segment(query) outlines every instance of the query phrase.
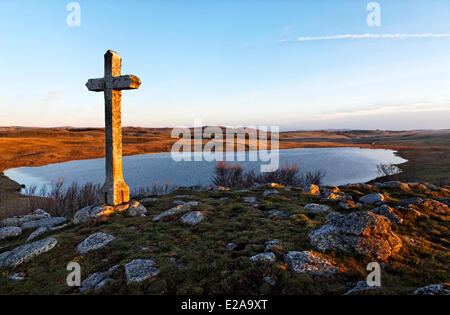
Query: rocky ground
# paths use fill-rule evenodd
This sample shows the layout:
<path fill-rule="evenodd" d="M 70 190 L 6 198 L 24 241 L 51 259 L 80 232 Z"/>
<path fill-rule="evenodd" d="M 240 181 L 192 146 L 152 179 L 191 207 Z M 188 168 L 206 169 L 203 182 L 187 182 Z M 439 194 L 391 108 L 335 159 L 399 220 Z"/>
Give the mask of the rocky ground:
<path fill-rule="evenodd" d="M 318 187 L 313 185 L 302 188 L 288 188 L 273 184 L 246 190 L 215 189 L 210 191 L 181 190 L 165 196 L 143 196 L 127 205 L 116 208 L 99 205 L 85 208 L 77 212 L 74 218 L 52 217 L 42 209 L 24 216 L 0 220 L 0 294 L 290 294 L 449 294 L 450 232 L 450 188 L 418 183 L 387 182 L 382 183 Z M 376 261 L 381 267 L 381 287 L 369 287 L 365 281 L 368 274 L 367 265 Z M 69 273 L 67 266 L 72 261 L 81 265 L 81 287 L 69 287 L 65 281 Z"/>

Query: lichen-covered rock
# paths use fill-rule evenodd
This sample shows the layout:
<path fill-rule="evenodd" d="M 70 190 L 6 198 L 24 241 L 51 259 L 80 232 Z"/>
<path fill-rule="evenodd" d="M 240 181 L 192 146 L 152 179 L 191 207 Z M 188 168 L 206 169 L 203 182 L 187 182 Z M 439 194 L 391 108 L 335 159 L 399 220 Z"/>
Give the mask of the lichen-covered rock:
<path fill-rule="evenodd" d="M 399 205 L 407 207 L 410 207 L 412 205 L 417 205 L 423 202 L 423 198 L 417 197 L 414 197 L 405 199 L 399 201 Z"/>
<path fill-rule="evenodd" d="M 51 215 L 41 209 L 37 209 L 31 214 L 26 215 L 7 218 L 0 220 L 0 227 L 11 226 L 15 226 L 19 227 L 26 222 L 37 220 L 39 220 L 52 217 L 51 216 Z"/>
<path fill-rule="evenodd" d="M 105 246 L 115 239 L 115 237 L 109 234 L 107 234 L 102 232 L 98 232 L 89 236 L 81 243 L 77 246 L 77 249 L 80 254 L 84 254 L 92 250 L 96 250 L 100 248 Z"/>
<path fill-rule="evenodd" d="M 353 293 L 358 292 L 372 290 L 377 290 L 383 288 L 380 286 L 369 286 L 367 283 L 367 281 L 360 281 L 356 283 L 355 287 L 354 287 L 346 292 L 344 295 L 349 295 Z"/>
<path fill-rule="evenodd" d="M 359 203 L 355 203 L 354 201 L 350 200 L 345 200 L 347 201 L 342 201 L 339 203 L 339 207 L 346 210 L 357 209 L 362 205 Z"/>
<path fill-rule="evenodd" d="M 302 193 L 304 194 L 319 195 L 320 193 L 320 189 L 317 185 L 311 184 L 306 186 L 302 189 Z"/>
<path fill-rule="evenodd" d="M 381 187 L 384 188 L 399 189 L 403 191 L 407 191 L 411 190 L 410 186 L 408 184 L 400 182 L 401 181 L 389 181 L 381 184 Z"/>
<path fill-rule="evenodd" d="M 450 295 L 450 285 L 446 284 L 434 284 L 436 285 L 431 285 L 419 288 L 412 293 L 415 295 Z"/>
<path fill-rule="evenodd" d="M 190 205 L 186 204 L 182 204 L 184 205 L 179 205 L 176 207 L 170 209 L 161 213 L 153 218 L 152 221 L 158 221 L 163 218 L 167 216 L 173 215 L 188 211 L 190 210 Z"/>
<path fill-rule="evenodd" d="M 26 241 L 28 242 L 35 239 L 49 230 L 48 229 L 47 227 L 40 227 L 30 234 Z"/>
<path fill-rule="evenodd" d="M 330 210 L 330 207 L 326 205 L 314 204 L 308 204 L 304 206 L 304 208 L 311 212 L 326 212 Z"/>
<path fill-rule="evenodd" d="M 188 213 L 187 213 L 180 218 L 180 221 L 185 224 L 191 225 L 195 225 L 201 222 L 204 218 L 203 214 L 199 211 L 193 211 Z"/>
<path fill-rule="evenodd" d="M 391 230 L 391 222 L 385 217 L 364 210 L 359 212 L 353 212 L 347 215 L 336 213 L 331 213 L 323 226 L 318 229 L 311 232 L 309 236 L 312 245 L 322 251 L 335 248 L 348 252 L 360 254 L 370 254 L 379 259 L 384 260 L 399 250 L 402 244 L 401 239 Z"/>
<path fill-rule="evenodd" d="M 100 284 L 106 279 L 104 278 L 110 277 L 119 266 L 120 265 L 116 265 L 103 272 L 99 272 L 89 275 L 86 279 L 82 281 L 82 285 L 80 289 L 79 288 L 80 292 L 83 292 L 87 290 L 92 289 L 98 290 L 102 288 L 105 284 L 99 285 Z"/>
<path fill-rule="evenodd" d="M 90 215 L 92 208 L 93 207 L 89 206 L 77 211 L 74 216 L 73 221 L 74 224 L 86 223 L 91 219 Z"/>
<path fill-rule="evenodd" d="M 9 267 L 13 267 L 21 264 L 28 261 L 37 256 L 49 251 L 55 247 L 57 243 L 57 240 L 49 237 L 32 243 L 23 245 L 16 248 L 10 251 L 0 254 L 0 267 L 5 266 Z"/>
<path fill-rule="evenodd" d="M 128 215 L 134 217 L 142 215 L 147 213 L 147 208 L 141 204 L 139 202 L 135 201 L 130 206 L 128 210 Z"/>
<path fill-rule="evenodd" d="M 376 208 L 370 211 L 376 214 L 384 216 L 389 219 L 392 223 L 397 224 L 401 224 L 403 221 L 403 219 L 396 214 L 395 215 L 394 209 L 386 205 L 382 205 L 382 206 Z"/>
<path fill-rule="evenodd" d="M 150 259 L 137 259 L 130 262 L 125 265 L 125 272 L 126 278 L 128 283 L 133 282 L 140 282 L 159 274 L 159 269 L 155 267 L 155 262 Z"/>
<path fill-rule="evenodd" d="M 322 275 L 327 274 L 333 274 L 337 272 L 337 268 L 328 261 L 324 259 L 309 251 L 298 252 L 296 251 L 289 251 L 285 256 L 285 261 L 288 265 L 291 271 L 297 273 L 305 273 Z"/>
<path fill-rule="evenodd" d="M 18 236 L 22 234 L 22 230 L 20 227 L 12 226 L 5 226 L 7 227 L 0 228 L 0 240 L 2 240 L 4 239 Z"/>
<path fill-rule="evenodd" d="M 274 248 L 277 249 L 282 249 L 282 242 L 278 240 L 270 240 L 265 243 L 265 252 L 268 252 Z"/>
<path fill-rule="evenodd" d="M 371 193 L 360 198 L 359 201 L 365 204 L 374 204 L 382 202 L 386 200 L 385 196 L 383 194 L 377 193 Z"/>
<path fill-rule="evenodd" d="M 265 253 L 260 253 L 251 257 L 250 259 L 251 261 L 266 262 L 271 262 L 275 261 L 276 257 L 275 256 L 272 252 L 267 252 Z"/>
<path fill-rule="evenodd" d="M 64 217 L 50 217 L 52 218 L 47 218 L 23 223 L 21 227 L 24 230 L 29 229 L 33 229 L 43 227 L 52 227 L 60 224 L 67 221 L 68 220 Z"/>
<path fill-rule="evenodd" d="M 447 205 L 436 200 L 430 199 L 426 199 L 419 203 L 418 206 L 423 209 L 433 213 L 436 214 L 442 214 L 440 215 L 450 214 L 450 209 Z"/>

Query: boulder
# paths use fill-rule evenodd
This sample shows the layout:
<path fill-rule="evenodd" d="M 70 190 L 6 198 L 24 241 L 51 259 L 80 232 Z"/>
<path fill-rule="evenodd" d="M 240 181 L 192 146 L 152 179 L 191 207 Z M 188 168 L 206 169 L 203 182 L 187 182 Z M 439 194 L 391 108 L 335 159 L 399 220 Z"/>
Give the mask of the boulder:
<path fill-rule="evenodd" d="M 140 216 L 147 213 L 147 208 L 138 202 L 136 201 L 134 201 L 130 206 L 128 210 L 128 215 L 132 217 Z"/>
<path fill-rule="evenodd" d="M 314 204 L 308 204 L 304 206 L 304 208 L 311 212 L 326 212 L 330 210 L 330 207 L 326 205 Z"/>
<path fill-rule="evenodd" d="M 16 248 L 11 251 L 5 252 L 0 255 L 0 267 L 6 266 L 7 267 L 12 267 L 17 266 L 32 259 L 33 258 L 42 254 L 49 251 L 55 247 L 58 242 L 56 239 L 50 237 L 32 243 L 23 245 Z"/>
<path fill-rule="evenodd" d="M 89 236 L 82 242 L 77 246 L 77 249 L 80 254 L 84 254 L 92 250 L 96 250 L 105 246 L 115 239 L 115 237 L 109 234 L 107 234 L 102 232 L 98 232 Z"/>
<path fill-rule="evenodd" d="M 320 190 L 318 186 L 313 184 L 311 184 L 306 186 L 302 189 L 302 193 L 305 194 L 318 195 L 320 194 Z"/>
<path fill-rule="evenodd" d="M 99 272 L 89 275 L 86 279 L 82 281 L 81 285 L 80 292 L 83 292 L 90 289 L 94 289 L 97 290 L 102 288 L 106 283 L 103 283 L 103 285 L 99 285 L 101 282 L 105 280 L 105 278 L 110 277 L 119 266 L 120 265 L 116 265 L 103 272 Z"/>
<path fill-rule="evenodd" d="M 367 281 L 360 281 L 356 283 L 356 284 L 353 288 L 347 291 L 344 295 L 349 295 L 353 293 L 358 292 L 372 290 L 377 290 L 383 288 L 379 286 L 369 286 L 367 283 Z"/>
<path fill-rule="evenodd" d="M 279 249 L 283 248 L 282 247 L 282 242 L 278 240 L 270 240 L 265 243 L 265 252 L 268 252 L 274 248 Z"/>
<path fill-rule="evenodd" d="M 19 227 L 26 222 L 37 220 L 45 219 L 51 217 L 51 215 L 41 209 L 37 209 L 31 214 L 26 215 L 22 216 L 18 216 L 9 218 L 6 218 L 2 220 L 0 220 L 0 227 L 13 226 Z"/>
<path fill-rule="evenodd" d="M 184 204 L 183 205 L 179 205 L 175 207 L 161 213 L 153 218 L 152 221 L 158 221 L 163 218 L 167 216 L 173 215 L 188 211 L 190 210 L 190 205 Z"/>
<path fill-rule="evenodd" d="M 385 188 L 398 189 L 403 191 L 407 191 L 411 190 L 410 186 L 408 184 L 400 182 L 401 181 L 387 181 L 389 182 L 382 183 L 380 187 Z"/>
<path fill-rule="evenodd" d="M 47 227 L 41 227 L 39 228 L 30 234 L 31 235 L 27 238 L 26 242 L 28 242 L 35 239 L 49 230 L 48 229 Z"/>
<path fill-rule="evenodd" d="M 412 293 L 415 295 L 450 295 L 450 285 L 446 284 L 433 284 L 435 285 L 431 285 L 419 288 Z"/>
<path fill-rule="evenodd" d="M 5 226 L 7 227 L 0 228 L 0 240 L 2 240 L 4 239 L 18 236 L 22 234 L 22 230 L 20 227 L 12 226 Z"/>
<path fill-rule="evenodd" d="M 238 245 L 236 244 L 231 242 L 229 243 L 224 247 L 228 250 L 231 251 L 233 251 Z"/>
<path fill-rule="evenodd" d="M 391 222 L 385 217 L 371 212 L 363 211 L 353 212 L 347 215 L 336 213 L 331 213 L 328 218 L 325 224 L 317 230 L 313 230 L 309 235 L 312 245 L 322 251 L 336 248 L 348 252 L 360 254 L 370 254 L 379 259 L 384 260 L 399 250 L 402 244 L 401 239 L 391 230 Z"/>
<path fill-rule="evenodd" d="M 60 224 L 67 221 L 68 220 L 64 217 L 50 217 L 52 218 L 47 218 L 23 223 L 21 227 L 24 230 L 29 229 L 33 229 L 43 227 L 52 227 Z"/>
<path fill-rule="evenodd" d="M 397 224 L 401 224 L 403 221 L 403 219 L 396 214 L 395 215 L 394 209 L 386 205 L 382 205 L 382 206 L 376 208 L 370 211 L 371 212 L 376 214 L 381 215 L 389 219 L 392 223 Z"/>
<path fill-rule="evenodd" d="M 195 225 L 201 222 L 204 218 L 204 217 L 200 211 L 193 211 L 188 213 L 187 213 L 180 218 L 180 221 L 185 224 L 191 225 Z"/>
<path fill-rule="evenodd" d="M 296 251 L 289 251 L 285 256 L 285 261 L 288 265 L 291 271 L 297 273 L 305 273 L 321 275 L 329 274 L 333 274 L 337 272 L 337 268 L 333 266 L 330 262 L 324 259 L 309 251 L 298 252 Z"/>
<path fill-rule="evenodd" d="M 409 186 L 414 189 L 426 191 L 429 189 L 424 185 L 419 183 L 408 183 Z"/>
<path fill-rule="evenodd" d="M 399 201 L 399 205 L 406 207 L 410 207 L 412 205 L 416 205 L 420 204 L 423 200 L 422 198 L 418 197 L 414 197 L 405 199 Z"/>
<path fill-rule="evenodd" d="M 342 201 L 339 203 L 339 207 L 346 210 L 358 209 L 361 205 L 360 203 L 354 203 L 356 202 L 349 200 L 345 200 L 347 201 Z"/>
<path fill-rule="evenodd" d="M 250 260 L 256 262 L 271 262 L 275 261 L 276 257 L 275 256 L 272 252 L 267 252 L 263 253 L 260 253 L 251 257 Z"/>
<path fill-rule="evenodd" d="M 263 192 L 263 196 L 268 196 L 274 194 L 278 194 L 280 193 L 276 190 L 266 190 Z"/>
<path fill-rule="evenodd" d="M 150 259 L 137 259 L 130 262 L 125 265 L 125 272 L 126 278 L 128 283 L 135 282 L 140 282 L 150 278 L 160 273 L 159 269 L 155 267 L 155 262 Z"/>
<path fill-rule="evenodd" d="M 320 189 L 322 191 L 328 191 L 334 193 L 339 193 L 340 191 L 340 190 L 337 186 L 333 185 L 328 185 L 326 186 L 321 186 Z"/>
<path fill-rule="evenodd" d="M 385 196 L 383 194 L 377 193 L 371 193 L 360 198 L 359 201 L 365 204 L 374 204 L 382 202 L 386 200 Z"/>
<path fill-rule="evenodd" d="M 419 203 L 418 206 L 423 209 L 431 212 L 435 214 L 445 215 L 450 213 L 450 207 L 445 204 L 436 200 L 430 199 L 426 199 Z"/>
<path fill-rule="evenodd" d="M 74 216 L 73 221 L 74 224 L 86 223 L 91 219 L 90 214 L 92 208 L 93 207 L 89 206 L 77 211 Z"/>

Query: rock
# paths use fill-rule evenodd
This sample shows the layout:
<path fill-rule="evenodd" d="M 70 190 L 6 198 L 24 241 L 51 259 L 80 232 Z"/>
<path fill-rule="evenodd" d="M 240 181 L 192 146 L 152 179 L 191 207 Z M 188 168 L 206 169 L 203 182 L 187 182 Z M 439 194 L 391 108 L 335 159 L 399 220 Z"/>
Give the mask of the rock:
<path fill-rule="evenodd" d="M 282 242 L 278 240 L 270 240 L 265 243 L 265 252 L 269 252 L 272 248 L 281 249 L 282 247 Z"/>
<path fill-rule="evenodd" d="M 268 196 L 274 194 L 278 194 L 280 193 L 276 190 L 266 190 L 263 192 L 263 196 Z"/>
<path fill-rule="evenodd" d="M 174 200 L 173 203 L 177 205 L 183 205 L 186 203 L 184 201 L 180 200 Z"/>
<path fill-rule="evenodd" d="M 433 191 L 440 191 L 440 187 L 437 186 L 432 184 L 425 183 L 424 185 L 430 190 Z"/>
<path fill-rule="evenodd" d="M 424 216 L 428 217 L 428 216 L 416 210 L 411 207 L 407 208 L 408 207 L 397 206 L 395 209 L 399 212 L 403 214 L 411 215 L 415 217 L 419 217 Z"/>
<path fill-rule="evenodd" d="M 350 200 L 346 200 L 339 203 L 339 207 L 346 210 L 358 209 L 361 205 L 360 203 L 355 203 L 355 202 Z"/>
<path fill-rule="evenodd" d="M 148 197 L 144 198 L 138 201 L 141 203 L 146 203 L 153 202 L 159 200 L 156 198 L 151 197 Z"/>
<path fill-rule="evenodd" d="M 159 274 L 159 270 L 155 266 L 155 262 L 150 259 L 137 259 L 130 262 L 125 265 L 125 272 L 126 278 L 128 283 L 135 282 L 140 282 L 150 278 Z"/>
<path fill-rule="evenodd" d="M 325 193 L 324 191 L 323 197 L 320 199 L 323 201 L 345 201 L 348 199 L 352 200 L 352 197 L 343 193 L 335 193 L 327 191 Z"/>
<path fill-rule="evenodd" d="M 423 199 L 419 197 L 412 197 L 414 198 L 409 198 L 399 201 L 399 205 L 407 207 L 410 207 L 412 205 L 417 205 L 423 201 Z"/>
<path fill-rule="evenodd" d="M 186 204 L 184 205 L 179 205 L 176 207 L 170 209 L 161 213 L 153 218 L 152 221 L 158 221 L 163 218 L 167 216 L 173 215 L 188 211 L 190 210 L 190 205 L 186 205 Z"/>
<path fill-rule="evenodd" d="M 288 265 L 290 270 L 296 273 L 305 273 L 322 275 L 327 274 L 333 274 L 337 272 L 337 268 L 332 265 L 331 263 L 309 251 L 298 252 L 296 251 L 289 251 L 285 256 L 285 261 Z"/>
<path fill-rule="evenodd" d="M 431 285 L 419 288 L 412 293 L 415 295 L 450 295 L 450 285 L 446 284 L 433 284 L 435 285 Z"/>
<path fill-rule="evenodd" d="M 267 252 L 265 253 L 260 253 L 251 257 L 250 259 L 251 261 L 266 262 L 271 262 L 275 261 L 276 257 L 275 256 L 272 252 Z"/>
<path fill-rule="evenodd" d="M 400 182 L 401 181 L 387 181 L 389 182 L 382 183 L 381 186 L 382 188 L 386 188 L 399 189 L 403 191 L 407 191 L 411 190 L 410 186 L 408 184 Z"/>
<path fill-rule="evenodd" d="M 23 223 L 31 221 L 43 219 L 52 217 L 51 216 L 51 215 L 41 209 L 37 209 L 31 214 L 26 215 L 22 216 L 7 218 L 0 220 L 0 227 L 13 226 L 20 227 Z"/>
<path fill-rule="evenodd" d="M 326 205 L 314 204 L 308 204 L 304 206 L 304 208 L 311 212 L 326 212 L 330 210 L 330 207 Z"/>
<path fill-rule="evenodd" d="M 337 186 L 333 185 L 330 185 L 326 186 L 322 186 L 321 185 L 320 190 L 324 191 L 328 191 L 334 193 L 339 193 L 340 191 L 340 190 Z"/>
<path fill-rule="evenodd" d="M 392 223 L 397 224 L 401 224 L 403 221 L 403 219 L 397 215 L 395 214 L 394 209 L 386 205 L 382 205 L 382 206 L 376 208 L 370 211 L 376 214 L 381 215 L 389 219 Z"/>
<path fill-rule="evenodd" d="M 288 218 L 289 216 L 288 214 L 282 211 L 278 210 L 269 210 L 271 211 L 267 211 L 268 218 L 269 217 L 275 217 Z"/>
<path fill-rule="evenodd" d="M 201 222 L 204 218 L 204 217 L 200 211 L 195 211 L 187 213 L 180 218 L 180 221 L 185 224 L 191 225 L 195 225 Z"/>
<path fill-rule="evenodd" d="M 376 189 L 374 185 L 358 183 L 356 184 L 349 184 L 341 186 L 342 189 L 348 189 L 365 190 L 372 191 Z"/>
<path fill-rule="evenodd" d="M 450 213 L 450 209 L 447 205 L 436 200 L 431 199 L 428 199 L 424 200 L 418 204 L 419 207 L 431 212 L 437 214 L 445 215 Z"/>
<path fill-rule="evenodd" d="M 110 277 L 114 272 L 116 270 L 119 268 L 119 265 L 115 265 L 104 272 L 99 272 L 89 275 L 86 279 L 82 281 L 81 285 L 82 285 L 79 291 L 82 292 L 87 291 L 85 290 L 93 289 L 97 290 L 103 287 L 105 283 L 97 288 L 97 287 L 106 277 Z"/>
<path fill-rule="evenodd" d="M 355 287 L 354 287 L 345 293 L 344 295 L 348 295 L 353 293 L 356 292 L 371 290 L 377 290 L 382 288 L 379 286 L 369 286 L 366 281 L 360 281 L 356 283 Z"/>
<path fill-rule="evenodd" d="M 426 191 L 429 189 L 424 185 L 419 183 L 408 183 L 409 186 L 414 189 Z"/>
<path fill-rule="evenodd" d="M 438 201 L 442 203 L 448 205 L 446 206 L 450 206 L 450 198 L 439 198 Z"/>
<path fill-rule="evenodd" d="M 9 276 L 8 277 L 9 280 L 16 281 L 20 281 L 25 280 L 25 276 L 27 276 L 23 273 L 16 273 L 14 274 L 13 274 Z"/>
<path fill-rule="evenodd" d="M 174 197 L 174 198 L 179 199 L 198 199 L 198 197 L 194 195 L 177 195 L 175 196 Z"/>
<path fill-rule="evenodd" d="M 237 246 L 237 244 L 231 242 L 229 243 L 225 246 L 227 250 L 233 251 Z"/>
<path fill-rule="evenodd" d="M 49 230 L 48 229 L 47 227 L 41 227 L 39 228 L 30 234 L 31 235 L 27 238 L 26 242 L 28 242 L 35 239 Z"/>
<path fill-rule="evenodd" d="M 241 190 L 237 190 L 234 192 L 239 193 L 247 193 L 250 191 L 247 189 L 243 189 Z"/>
<path fill-rule="evenodd" d="M 379 193 L 371 193 L 360 198 L 359 201 L 365 204 L 374 204 L 385 201 L 386 199 L 384 195 Z"/>
<path fill-rule="evenodd" d="M 276 283 L 276 281 L 272 278 L 269 276 L 265 276 L 264 278 L 263 276 L 263 281 L 264 281 L 270 285 L 270 286 L 274 286 Z"/>
<path fill-rule="evenodd" d="M 318 195 L 320 194 L 320 190 L 318 186 L 313 184 L 305 186 L 302 190 L 302 193 L 305 194 Z"/>
<path fill-rule="evenodd" d="M 96 291 L 100 290 L 109 282 L 113 282 L 114 280 L 110 278 L 107 278 L 103 280 L 95 286 L 94 291 Z"/>
<path fill-rule="evenodd" d="M 229 200 L 229 197 L 223 197 L 218 200 L 222 201 L 226 201 Z"/>
<path fill-rule="evenodd" d="M 9 267 L 13 267 L 19 265 L 24 262 L 26 262 L 37 256 L 49 251 L 55 247 L 58 242 L 55 238 L 48 238 L 31 243 L 20 246 L 10 251 L 0 254 L 0 267 L 4 266 Z"/>
<path fill-rule="evenodd" d="M 84 254 L 92 250 L 96 250 L 105 246 L 115 239 L 115 237 L 109 234 L 107 234 L 102 232 L 98 232 L 89 236 L 81 243 L 77 246 L 77 249 L 80 254 Z"/>
<path fill-rule="evenodd" d="M 335 248 L 348 252 L 360 254 L 370 254 L 381 260 L 385 260 L 400 249 L 402 244 L 401 239 L 391 230 L 391 223 L 386 217 L 365 211 L 353 212 L 347 215 L 336 213 L 331 213 L 328 218 L 325 224 L 317 230 L 313 230 L 309 235 L 312 245 L 322 251 Z"/>
<path fill-rule="evenodd" d="M 147 213 L 147 208 L 141 204 L 139 202 L 135 201 L 130 206 L 128 210 L 128 215 L 132 217 L 140 216 L 141 215 Z"/>
<path fill-rule="evenodd" d="M 105 205 L 101 205 L 93 207 L 92 208 L 90 211 L 90 218 L 95 218 L 106 215 L 109 215 L 115 212 L 115 207 L 113 206 L 108 205 L 104 204 Z M 129 205 L 127 204 L 128 205 L 124 207 L 126 207 Z"/>
<path fill-rule="evenodd" d="M 90 219 L 90 213 L 92 209 L 93 208 L 89 206 L 77 211 L 74 216 L 73 221 L 74 224 L 87 223 Z"/>
<path fill-rule="evenodd" d="M 257 201 L 258 200 L 254 197 L 244 197 L 244 202 L 249 203 L 256 203 Z"/>
<path fill-rule="evenodd" d="M 52 218 L 47 218 L 23 223 L 21 227 L 23 230 L 28 229 L 32 229 L 42 227 L 52 227 L 60 224 L 67 221 L 68 220 L 64 217 L 50 217 Z"/>
<path fill-rule="evenodd" d="M 20 227 L 12 226 L 5 226 L 7 227 L 0 228 L 0 240 L 2 240 L 4 239 L 18 236 L 22 234 L 22 230 Z"/>
<path fill-rule="evenodd" d="M 171 257 L 169 260 L 170 263 L 174 264 L 180 269 L 184 268 L 186 266 L 183 262 L 178 259 L 174 257 Z"/>

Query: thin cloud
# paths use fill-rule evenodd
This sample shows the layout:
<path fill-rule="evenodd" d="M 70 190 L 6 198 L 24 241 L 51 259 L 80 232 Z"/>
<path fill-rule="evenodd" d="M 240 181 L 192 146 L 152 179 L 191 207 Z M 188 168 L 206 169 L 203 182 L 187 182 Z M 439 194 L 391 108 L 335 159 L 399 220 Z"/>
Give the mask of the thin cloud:
<path fill-rule="evenodd" d="M 311 41 L 328 40 L 351 39 L 397 39 L 418 38 L 449 38 L 450 34 L 445 33 L 439 34 L 430 33 L 418 34 L 403 34 L 399 33 L 395 34 L 377 34 L 368 33 L 364 34 L 354 34 L 332 35 L 321 36 L 309 37 L 300 37 L 294 41 Z M 290 40 L 280 40 L 277 42 L 287 42 Z"/>

